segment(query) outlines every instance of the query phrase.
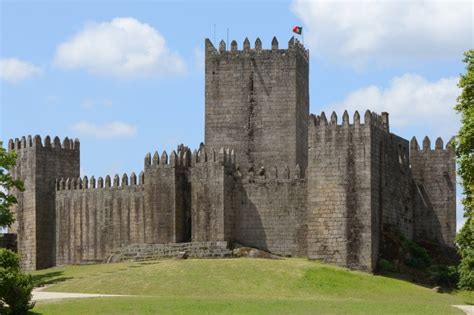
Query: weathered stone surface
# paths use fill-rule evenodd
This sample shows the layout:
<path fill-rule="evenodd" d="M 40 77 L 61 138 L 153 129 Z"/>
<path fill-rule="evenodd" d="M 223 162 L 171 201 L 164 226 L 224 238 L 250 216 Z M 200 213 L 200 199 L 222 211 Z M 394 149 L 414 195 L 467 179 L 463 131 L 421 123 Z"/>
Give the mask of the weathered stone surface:
<path fill-rule="evenodd" d="M 157 244 L 133 244 L 120 247 L 116 253 L 121 255 L 122 260 L 146 260 L 164 258 L 178 258 L 182 259 L 191 258 L 220 258 L 231 257 L 232 251 L 228 247 L 228 243 L 224 241 L 218 241 L 214 242 L 195 242 L 179 243 Z"/>
<path fill-rule="evenodd" d="M 383 235 L 395 230 L 410 239 L 437 241 L 440 245 L 453 246 L 455 231 L 455 154 L 438 138 L 432 151 L 429 138 L 424 139 L 422 151 L 414 138 L 411 142 L 390 133 L 388 113 L 377 114 L 366 110 L 362 119 L 357 111 L 351 120 L 348 112 L 327 114 L 309 115 L 308 51 L 293 37 L 287 49 L 280 49 L 276 38 L 269 49 L 263 49 L 258 38 L 253 49 L 245 40 L 242 51 L 234 41 L 229 50 L 223 41 L 217 49 L 206 39 L 205 86 L 205 144 L 193 152 L 183 145 L 178 145 L 177 152 L 146 154 L 142 173 L 130 175 L 80 178 L 79 141 L 45 137 L 44 146 L 38 136 L 9 141 L 8 148 L 18 152 L 18 164 L 12 171 L 13 177 L 25 180 L 25 192 L 14 192 L 20 201 L 14 209 L 17 219 L 12 232 L 18 234 L 18 248 L 24 268 L 35 269 L 58 265 L 125 259 L 143 259 L 165 257 L 225 257 L 231 254 L 226 242 L 236 242 L 251 247 L 245 254 L 258 256 L 264 252 L 285 256 L 303 256 L 366 271 L 374 270 L 380 253 L 385 250 Z"/>
<path fill-rule="evenodd" d="M 275 259 L 283 259 L 282 257 L 272 254 L 266 251 L 261 250 L 254 248 L 248 247 L 242 246 L 244 247 L 240 247 L 233 249 L 232 253 L 234 257 L 243 257 L 254 258 Z"/>

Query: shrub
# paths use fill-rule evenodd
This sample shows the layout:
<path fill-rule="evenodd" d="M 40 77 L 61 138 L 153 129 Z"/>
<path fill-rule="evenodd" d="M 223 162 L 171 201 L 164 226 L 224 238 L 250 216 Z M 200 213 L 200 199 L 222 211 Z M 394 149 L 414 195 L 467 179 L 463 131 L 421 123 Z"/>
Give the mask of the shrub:
<path fill-rule="evenodd" d="M 417 269 L 425 269 L 431 265 L 431 258 L 426 249 L 422 247 L 413 241 L 408 239 L 402 238 L 402 248 L 405 254 L 405 261 L 404 261 L 406 265 Z"/>
<path fill-rule="evenodd" d="M 459 266 L 459 282 L 458 284 L 459 288 L 464 289 L 470 290 L 474 289 L 474 250 L 469 250 L 463 258 L 460 265 Z"/>
<path fill-rule="evenodd" d="M 379 267 L 380 271 L 387 272 L 395 272 L 396 270 L 393 264 L 389 261 L 385 259 L 380 259 L 379 263 Z"/>
<path fill-rule="evenodd" d="M 0 268 L 16 271 L 20 271 L 20 262 L 19 258 L 17 254 L 9 250 L 2 248 L 0 248 Z"/>
<path fill-rule="evenodd" d="M 447 287 L 454 287 L 457 283 L 459 279 L 459 275 L 456 266 L 437 265 L 433 265 L 428 268 L 429 278 L 430 282 L 436 285 Z"/>
<path fill-rule="evenodd" d="M 33 288 L 33 281 L 31 276 L 20 271 L 20 268 L 18 255 L 8 250 L 0 248 L 0 312 L 13 315 L 20 314 L 26 314 L 28 310 L 34 307 L 34 303 L 31 302 L 31 292 Z"/>

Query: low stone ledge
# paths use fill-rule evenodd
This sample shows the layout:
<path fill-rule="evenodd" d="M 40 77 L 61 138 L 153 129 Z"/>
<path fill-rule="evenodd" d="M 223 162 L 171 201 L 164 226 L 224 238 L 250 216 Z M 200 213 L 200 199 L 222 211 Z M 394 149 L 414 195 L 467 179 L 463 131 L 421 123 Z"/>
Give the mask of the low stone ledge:
<path fill-rule="evenodd" d="M 113 254 L 107 257 L 106 262 L 131 261 L 152 260 L 162 258 L 183 258 L 183 256 L 191 258 L 223 258 L 232 256 L 232 250 L 229 249 L 228 242 L 224 241 L 215 241 L 213 242 L 197 242 L 179 243 L 157 244 L 134 244 L 122 246 Z"/>

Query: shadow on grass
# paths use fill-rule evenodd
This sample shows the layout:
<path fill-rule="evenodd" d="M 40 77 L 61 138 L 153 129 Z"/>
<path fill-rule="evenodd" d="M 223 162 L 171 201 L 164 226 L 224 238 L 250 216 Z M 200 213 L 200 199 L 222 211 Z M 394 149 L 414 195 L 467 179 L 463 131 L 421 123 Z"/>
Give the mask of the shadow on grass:
<path fill-rule="evenodd" d="M 43 274 L 37 275 L 33 275 L 33 278 L 34 286 L 37 287 L 63 282 L 67 280 L 72 279 L 72 277 L 64 277 L 62 271 L 54 271 Z"/>
<path fill-rule="evenodd" d="M 134 262 L 137 264 L 142 265 L 153 265 L 161 263 L 157 260 L 138 260 Z"/>

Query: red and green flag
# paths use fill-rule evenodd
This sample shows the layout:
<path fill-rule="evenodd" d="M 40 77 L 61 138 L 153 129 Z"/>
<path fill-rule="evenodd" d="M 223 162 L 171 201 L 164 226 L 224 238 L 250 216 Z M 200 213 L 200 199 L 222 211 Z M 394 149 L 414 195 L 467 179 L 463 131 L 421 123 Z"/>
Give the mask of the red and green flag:
<path fill-rule="evenodd" d="M 292 30 L 294 33 L 301 35 L 302 33 L 302 27 L 298 26 L 294 26 Z"/>

